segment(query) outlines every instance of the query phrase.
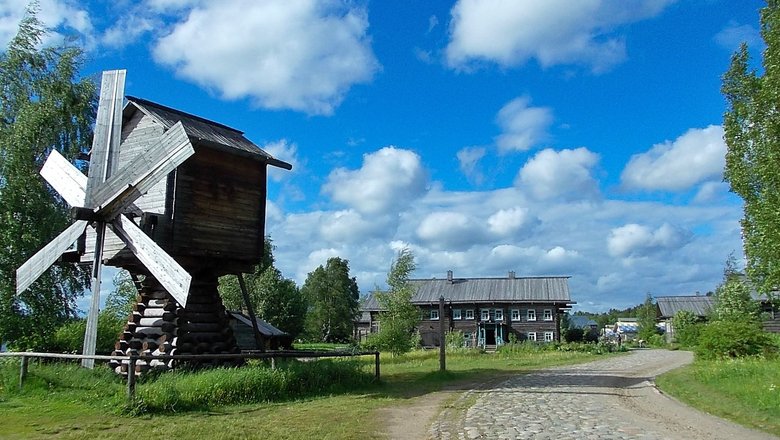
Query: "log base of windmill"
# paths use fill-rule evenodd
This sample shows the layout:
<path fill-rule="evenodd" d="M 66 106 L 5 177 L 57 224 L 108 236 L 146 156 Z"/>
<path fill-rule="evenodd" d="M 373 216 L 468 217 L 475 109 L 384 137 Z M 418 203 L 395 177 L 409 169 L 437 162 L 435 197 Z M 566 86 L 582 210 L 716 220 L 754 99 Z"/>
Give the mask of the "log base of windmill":
<path fill-rule="evenodd" d="M 196 354 L 200 355 L 234 353 L 241 353 L 229 324 L 229 316 L 217 291 L 217 278 L 213 276 L 202 276 L 192 280 L 186 308 L 181 307 L 154 277 L 147 276 L 141 283 L 137 302 L 115 347 L 113 355 L 125 356 L 130 355 L 157 355 Z M 155 359 L 150 361 L 138 360 L 134 374 L 139 375 L 151 370 L 166 370 L 183 367 L 188 368 L 196 368 L 226 366 L 236 366 L 243 362 L 239 359 L 217 359 L 205 361 L 189 361 L 159 360 Z M 126 376 L 128 368 L 128 361 L 112 361 L 108 364 L 118 373 Z"/>

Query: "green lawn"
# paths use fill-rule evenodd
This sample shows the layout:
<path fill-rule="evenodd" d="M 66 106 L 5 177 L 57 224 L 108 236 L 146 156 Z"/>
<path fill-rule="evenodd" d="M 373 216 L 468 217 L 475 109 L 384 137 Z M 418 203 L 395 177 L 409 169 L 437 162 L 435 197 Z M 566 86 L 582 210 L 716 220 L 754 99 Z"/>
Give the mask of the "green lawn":
<path fill-rule="evenodd" d="M 141 435 L 201 439 L 205 438 L 346 439 L 366 439 L 381 438 L 382 426 L 376 411 L 381 408 L 404 404 L 412 398 L 440 389 L 478 381 L 482 381 L 548 366 L 575 363 L 597 359 L 595 355 L 577 352 L 535 351 L 512 353 L 481 354 L 473 352 L 447 354 L 448 372 L 438 373 L 438 351 L 412 353 L 402 357 L 382 356 L 382 382 L 338 394 L 279 402 L 246 404 L 169 414 L 132 416 L 124 409 L 124 383 L 99 370 L 91 372 L 74 368 L 64 370 L 57 381 L 45 376 L 44 368 L 31 364 L 28 384 L 21 393 L 9 389 L 19 371 L 13 364 L 0 369 L 4 376 L 5 389 L 0 388 L 0 413 L 3 419 L 0 438 L 85 438 L 133 438 Z M 365 372 L 373 372 L 373 360 L 365 359 Z M 154 380 L 139 385 L 139 394 L 143 394 L 143 387 L 154 386 Z"/>
<path fill-rule="evenodd" d="M 780 436 L 780 360 L 748 359 L 706 361 L 698 360 L 690 365 L 657 377 L 656 384 L 665 392 L 688 404 L 714 415 L 729 419 L 739 424 L 771 433 Z"/>

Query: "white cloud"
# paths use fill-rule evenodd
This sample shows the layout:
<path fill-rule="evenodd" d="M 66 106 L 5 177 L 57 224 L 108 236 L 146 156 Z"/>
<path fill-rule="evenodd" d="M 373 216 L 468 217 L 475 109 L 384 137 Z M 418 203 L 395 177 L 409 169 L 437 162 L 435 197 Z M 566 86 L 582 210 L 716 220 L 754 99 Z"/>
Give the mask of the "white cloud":
<path fill-rule="evenodd" d="M 434 212 L 424 218 L 417 229 L 417 237 L 425 243 L 435 249 L 444 249 L 465 250 L 472 246 L 475 242 L 479 242 L 484 234 L 484 227 L 477 220 L 459 212 Z"/>
<path fill-rule="evenodd" d="M 155 30 L 163 27 L 163 23 L 158 18 L 145 16 L 141 10 L 145 6 L 139 5 L 138 9 L 129 12 L 118 19 L 115 24 L 104 31 L 101 37 L 101 43 L 110 48 L 120 48 L 128 46 L 135 43 L 142 36 Z"/>
<path fill-rule="evenodd" d="M 539 152 L 522 167 L 515 181 L 515 185 L 523 188 L 527 188 L 533 196 L 539 199 L 562 198 L 570 200 L 579 198 L 583 199 L 592 198 L 598 195 L 598 185 L 591 173 L 591 169 L 599 162 L 599 156 L 583 147 L 574 150 L 566 149 L 559 151 L 546 149 Z"/>
<path fill-rule="evenodd" d="M 537 1 L 533 0 L 459 0 L 451 9 L 450 41 L 446 49 L 447 61 L 451 67 L 462 68 L 475 61 L 488 61 L 504 66 L 521 65 L 533 57 L 544 67 L 560 64 L 579 64 L 588 66 L 595 72 L 603 71 L 624 60 L 626 56 L 625 41 L 614 30 L 623 25 L 656 16 L 673 0 L 644 0 L 629 2 L 614 0 L 584 0 L 580 1 L 558 0 Z"/>
<path fill-rule="evenodd" d="M 759 30 L 751 25 L 740 25 L 734 22 L 731 22 L 714 36 L 715 42 L 728 51 L 734 51 L 738 49 L 742 43 L 746 43 L 749 47 L 757 47 L 763 45 L 763 41 Z"/>
<path fill-rule="evenodd" d="M 268 177 L 275 181 L 281 181 L 292 174 L 301 172 L 301 163 L 298 156 L 298 149 L 297 144 L 292 143 L 285 139 L 280 140 L 264 144 L 261 148 L 275 158 L 288 163 L 292 165 L 292 170 L 286 170 L 275 167 L 269 167 Z"/>
<path fill-rule="evenodd" d="M 88 12 L 79 6 L 78 2 L 66 0 L 40 0 L 37 17 L 50 31 L 45 37 L 44 44 L 59 42 L 63 39 L 65 34 L 75 34 L 84 38 L 89 42 L 92 37 L 93 27 Z M 0 3 L 0 50 L 4 50 L 13 37 L 17 34 L 19 24 L 24 15 L 30 0 L 7 0 Z"/>
<path fill-rule="evenodd" d="M 250 0 L 232 0 L 216 3 L 204 3 L 191 9 L 183 21 L 176 23 L 168 34 L 156 41 L 153 51 L 155 60 L 174 69 L 178 75 L 204 87 L 216 90 L 226 99 L 251 98 L 257 105 L 271 109 L 291 109 L 314 114 L 331 114 L 344 98 L 351 85 L 369 82 L 379 66 L 370 47 L 367 12 L 362 8 L 347 6 L 336 0 L 272 0 L 261 2 Z"/>
<path fill-rule="evenodd" d="M 549 136 L 547 131 L 553 120 L 552 109 L 545 107 L 530 107 L 530 97 L 518 97 L 506 104 L 498 113 L 497 121 L 502 130 L 502 134 L 497 137 L 496 142 L 500 152 L 504 153 L 512 151 L 526 151 L 540 142 L 546 140 Z"/>
<path fill-rule="evenodd" d="M 484 180 L 484 175 L 479 168 L 479 161 L 486 155 L 486 149 L 483 147 L 466 147 L 457 152 L 457 156 L 461 172 L 471 181 L 478 185 L 482 184 Z"/>
<path fill-rule="evenodd" d="M 397 148 L 391 146 L 363 156 L 363 164 L 361 168 L 354 171 L 342 168 L 332 171 L 323 187 L 323 192 L 330 195 L 333 200 L 351 207 L 362 213 L 369 214 L 397 213 L 425 192 L 427 181 L 427 174 L 417 154 L 411 151 Z"/>
<path fill-rule="evenodd" d="M 500 237 L 506 237 L 511 236 L 521 230 L 522 228 L 530 223 L 530 217 L 528 208 L 517 207 L 507 209 L 501 209 L 489 217 L 487 221 L 489 231 Z"/>
<path fill-rule="evenodd" d="M 610 255 L 616 257 L 642 257 L 659 250 L 675 250 L 687 244 L 691 237 L 690 232 L 666 223 L 654 230 L 646 226 L 633 223 L 612 229 L 607 240 L 607 247 Z"/>
<path fill-rule="evenodd" d="M 632 156 L 622 173 L 621 177 L 624 187 L 635 189 L 660 190 L 676 191 L 685 190 L 705 180 L 720 180 L 725 163 L 726 146 L 723 137 L 724 132 L 721 126 L 711 125 L 703 129 L 691 129 L 672 142 L 668 141 L 654 146 L 647 152 Z"/>

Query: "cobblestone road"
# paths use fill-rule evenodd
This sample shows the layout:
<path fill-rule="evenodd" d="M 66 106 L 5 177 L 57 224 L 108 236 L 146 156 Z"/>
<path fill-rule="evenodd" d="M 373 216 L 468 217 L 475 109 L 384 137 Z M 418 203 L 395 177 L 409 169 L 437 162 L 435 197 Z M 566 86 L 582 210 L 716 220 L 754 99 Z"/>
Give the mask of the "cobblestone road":
<path fill-rule="evenodd" d="M 657 375 L 690 362 L 691 354 L 686 352 L 659 350 L 640 350 L 627 355 L 574 366 L 553 368 L 530 374 L 517 376 L 489 389 L 467 391 L 448 409 L 441 413 L 430 429 L 430 437 L 438 439 L 689 439 L 776 439 L 777 437 L 743 428 L 723 420 L 692 409 L 659 393 L 653 385 L 653 378 Z"/>

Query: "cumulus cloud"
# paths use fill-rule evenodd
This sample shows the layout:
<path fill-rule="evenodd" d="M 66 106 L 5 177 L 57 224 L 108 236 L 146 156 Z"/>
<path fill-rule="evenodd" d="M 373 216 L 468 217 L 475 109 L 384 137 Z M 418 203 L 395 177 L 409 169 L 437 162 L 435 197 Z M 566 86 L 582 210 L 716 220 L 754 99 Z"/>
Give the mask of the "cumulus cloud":
<path fill-rule="evenodd" d="M 275 167 L 269 167 L 268 177 L 275 181 L 280 181 L 295 172 L 300 172 L 301 164 L 298 155 L 298 149 L 296 144 L 285 139 L 280 140 L 264 144 L 261 148 L 275 158 L 288 163 L 292 165 L 292 170 L 286 170 Z"/>
<path fill-rule="evenodd" d="M 534 197 L 541 199 L 562 198 L 568 200 L 579 198 L 591 198 L 598 195 L 598 184 L 591 174 L 591 170 L 599 162 L 599 155 L 583 147 L 575 149 L 566 149 L 559 151 L 551 149 L 546 149 L 539 152 L 522 167 L 515 181 L 515 185 L 528 190 Z"/>
<path fill-rule="evenodd" d="M 350 209 L 326 213 L 322 214 L 320 222 L 320 230 L 322 238 L 332 243 L 362 243 L 373 238 L 388 239 L 392 237 L 396 227 L 393 216 L 371 216 L 367 218 L 360 213 Z"/>
<path fill-rule="evenodd" d="M 478 185 L 482 184 L 484 180 L 484 176 L 479 167 L 479 161 L 486 155 L 486 149 L 483 147 L 466 147 L 457 152 L 457 156 L 461 172 L 471 181 Z"/>
<path fill-rule="evenodd" d="M 411 151 L 390 146 L 363 156 L 363 164 L 360 169 L 354 170 L 339 168 L 331 172 L 323 188 L 323 192 L 330 195 L 334 201 L 347 205 L 362 213 L 369 214 L 397 213 L 426 191 L 427 173 L 421 163 L 420 156 Z"/>
<path fill-rule="evenodd" d="M 451 9 L 450 41 L 446 49 L 447 61 L 451 67 L 462 68 L 475 61 L 488 61 L 504 66 L 522 65 L 530 59 L 535 59 L 544 67 L 561 64 L 578 64 L 588 66 L 595 72 L 604 71 L 625 59 L 626 53 L 624 38 L 614 31 L 620 26 L 656 16 L 673 0 L 644 0 L 629 2 L 614 0 L 596 0 L 582 1 L 556 0 L 541 1 L 527 0 L 459 0 Z"/>
<path fill-rule="evenodd" d="M 484 228 L 480 223 L 473 218 L 458 212 L 434 212 L 424 218 L 417 229 L 417 234 L 418 238 L 430 246 L 436 249 L 449 249 L 462 250 L 467 249 L 472 246 L 475 242 L 479 242 L 481 237 L 484 233 Z"/>
<path fill-rule="evenodd" d="M 607 240 L 607 246 L 609 254 L 614 257 L 641 257 L 660 250 L 672 250 L 677 249 L 687 244 L 691 237 L 691 232 L 665 223 L 655 230 L 647 226 L 632 223 L 612 229 Z"/>
<path fill-rule="evenodd" d="M 261 2 L 250 0 L 230 0 L 217 3 L 205 2 L 192 7 L 182 21 L 176 23 L 168 34 L 157 40 L 153 50 L 155 60 L 174 69 L 178 76 L 219 92 L 226 99 L 251 99 L 259 106 L 271 109 L 291 109 L 314 114 L 331 114 L 353 84 L 370 82 L 379 65 L 370 47 L 367 12 L 363 9 L 332 0 L 272 0 Z M 172 6 L 184 7 L 190 4 L 175 2 Z"/>
<path fill-rule="evenodd" d="M 513 235 L 519 231 L 525 226 L 531 223 L 531 217 L 527 208 L 517 207 L 507 209 L 502 209 L 491 215 L 487 220 L 488 230 L 495 235 L 501 237 L 508 237 Z"/>
<path fill-rule="evenodd" d="M 497 122 L 503 133 L 497 137 L 496 142 L 500 152 L 504 153 L 512 151 L 525 151 L 549 137 L 547 131 L 553 120 L 552 109 L 545 107 L 530 107 L 530 97 L 518 97 L 506 104 L 498 113 Z"/>
<path fill-rule="evenodd" d="M 702 129 L 691 129 L 673 141 L 654 145 L 649 151 L 632 156 L 621 176 L 624 187 L 636 189 L 678 191 L 687 189 L 699 183 L 709 180 L 720 180 L 725 163 L 726 146 L 723 138 L 724 132 L 721 126 L 711 125 Z"/>
<path fill-rule="evenodd" d="M 88 12 L 80 6 L 78 2 L 67 0 L 40 0 L 37 17 L 50 31 L 44 44 L 64 39 L 64 34 L 77 34 L 89 41 L 92 39 L 93 26 Z M 0 3 L 0 50 L 4 50 L 13 37 L 17 34 L 19 24 L 30 2 L 29 0 L 8 0 Z"/>

